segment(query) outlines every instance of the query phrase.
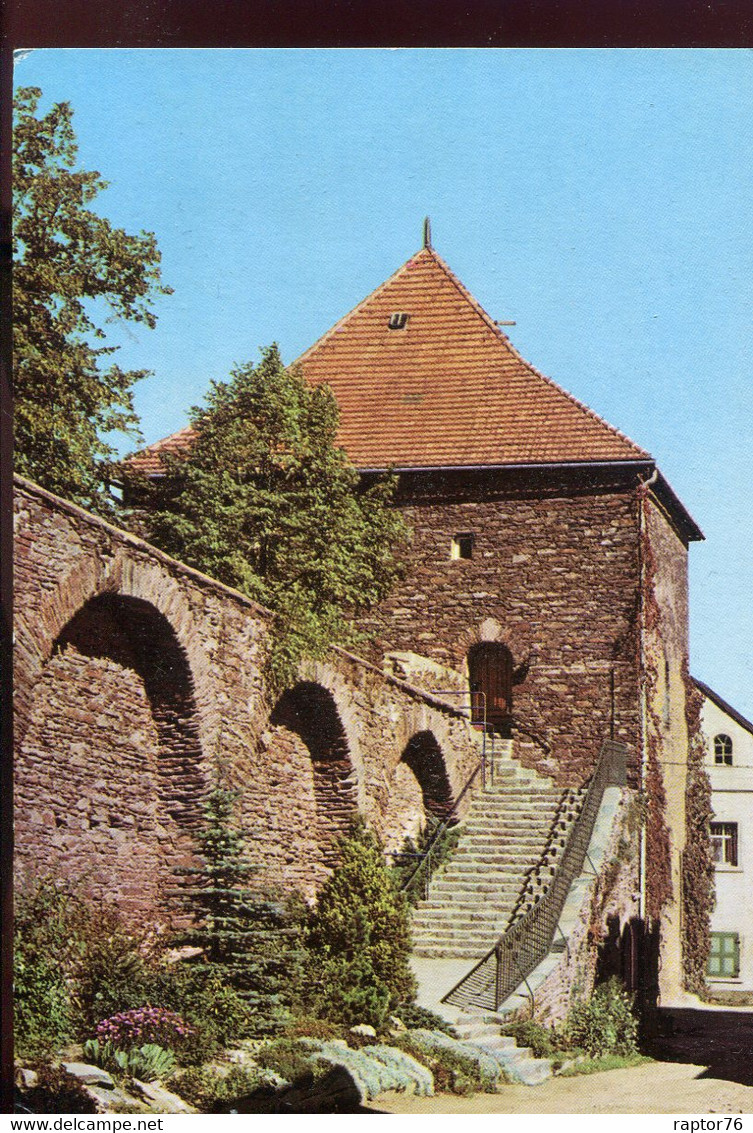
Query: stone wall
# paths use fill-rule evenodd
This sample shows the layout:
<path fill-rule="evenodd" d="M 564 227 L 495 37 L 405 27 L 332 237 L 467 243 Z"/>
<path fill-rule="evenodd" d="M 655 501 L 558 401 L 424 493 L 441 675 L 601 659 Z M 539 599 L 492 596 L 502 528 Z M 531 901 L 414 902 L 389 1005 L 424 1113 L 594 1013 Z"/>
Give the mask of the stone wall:
<path fill-rule="evenodd" d="M 463 478 L 402 478 L 401 507 L 414 532 L 404 580 L 363 626 L 376 635 L 374 658 L 383 652 L 412 650 L 465 673 L 467 651 L 479 641 L 501 641 L 512 651 L 514 668 L 513 703 L 516 749 L 523 762 L 567 784 L 580 784 L 588 777 L 604 739 L 609 737 L 614 701 L 614 736 L 638 751 L 640 742 L 639 681 L 636 626 L 640 585 L 638 512 L 635 485 L 618 481 L 606 486 L 574 480 L 532 482 L 469 474 Z M 451 540 L 459 533 L 473 534 L 472 558 L 451 559 Z"/>
<path fill-rule="evenodd" d="M 647 776 L 646 788 L 649 796 L 649 822 L 645 869 L 646 909 L 647 917 L 661 918 L 661 994 L 672 999 L 682 993 L 681 946 L 681 864 L 686 835 L 685 801 L 689 742 L 686 712 L 686 688 L 684 678 L 688 662 L 688 635 L 689 631 L 687 549 L 656 502 L 648 497 L 644 506 L 644 546 L 646 595 L 644 645 L 644 685 L 645 689 Z"/>
<path fill-rule="evenodd" d="M 241 819 L 262 881 L 280 882 L 312 897 L 337 860 L 337 839 L 358 811 L 378 830 L 388 849 L 399 849 L 406 834 L 416 835 L 428 811 L 446 816 L 479 759 L 478 738 L 460 712 L 352 655 L 334 649 L 323 663 L 309 665 L 295 686 L 273 699 L 263 680 L 273 616 L 242 595 L 173 560 L 142 541 L 18 478 L 16 500 L 16 859 L 20 878 L 52 872 L 83 882 L 95 897 L 117 899 L 125 911 L 158 919 L 177 915 L 171 897 L 185 867 L 196 863 L 196 830 L 207 791 L 219 780 L 239 790 Z"/>

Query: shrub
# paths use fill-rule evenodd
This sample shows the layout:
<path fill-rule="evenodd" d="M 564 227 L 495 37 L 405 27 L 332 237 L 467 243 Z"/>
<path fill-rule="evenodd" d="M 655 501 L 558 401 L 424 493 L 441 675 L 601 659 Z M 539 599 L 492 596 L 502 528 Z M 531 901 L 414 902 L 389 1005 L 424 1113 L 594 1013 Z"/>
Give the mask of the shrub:
<path fill-rule="evenodd" d="M 310 981 L 306 990 L 307 1004 L 313 1012 L 330 1021 L 346 1026 L 363 1023 L 373 1026 L 377 1031 L 383 1027 L 390 1008 L 390 990 L 375 972 L 368 955 L 357 956 L 352 959 L 342 956 L 328 956 L 324 956 L 317 968 L 313 969 Z"/>
<path fill-rule="evenodd" d="M 253 1011 L 236 990 L 225 985 L 219 972 L 195 967 L 184 961 L 160 968 L 154 973 L 150 982 L 151 998 L 179 1013 L 193 1029 L 190 1040 L 177 1045 L 176 1052 L 184 1065 L 198 1065 L 214 1056 L 222 1047 L 254 1033 Z"/>
<path fill-rule="evenodd" d="M 377 837 L 359 821 L 341 844 L 340 863 L 321 891 L 306 933 L 307 952 L 299 993 L 302 1005 L 329 1019 L 346 1023 L 368 1022 L 381 1028 L 390 1008 L 414 997 L 415 981 L 409 966 L 410 942 L 408 904 L 393 884 Z"/>
<path fill-rule="evenodd" d="M 567 1049 L 567 1042 L 561 1032 L 556 1029 L 548 1028 L 533 1020 L 528 1019 L 507 1024 L 503 1027 L 503 1032 L 514 1037 L 518 1045 L 531 1048 L 533 1056 L 537 1058 L 556 1058 L 561 1056 L 564 1049 Z"/>
<path fill-rule="evenodd" d="M 436 1088 L 441 1091 L 467 1095 L 477 1091 L 494 1092 L 498 1083 L 505 1080 L 504 1070 L 491 1055 L 440 1032 L 413 1030 L 393 1040 L 402 1050 L 407 1051 L 431 1070 Z"/>
<path fill-rule="evenodd" d="M 419 1028 L 434 1031 L 439 1031 L 457 1039 L 457 1033 L 454 1027 L 446 1020 L 434 1012 L 415 1003 L 405 1003 L 398 1006 L 395 1011 L 395 1015 L 399 1018 L 406 1028 L 411 1029 Z"/>
<path fill-rule="evenodd" d="M 93 1064 L 122 1075 L 148 1081 L 167 1078 L 175 1067 L 175 1057 L 172 1051 L 167 1050 L 157 1044 L 149 1043 L 125 1048 L 119 1047 L 112 1041 L 95 1038 L 86 1041 L 83 1046 L 84 1056 Z"/>
<path fill-rule="evenodd" d="M 99 1019 L 114 1012 L 138 1006 L 146 1001 L 149 973 L 154 960 L 154 947 L 145 934 L 137 935 L 124 926 L 116 908 L 99 902 L 95 904 L 74 890 L 70 892 L 49 878 L 41 881 L 32 892 L 20 895 L 17 908 L 16 927 L 17 1000 L 19 1005 L 19 1041 L 23 1049 L 24 1035 L 35 1019 L 59 1043 L 73 1037 L 88 1038 Z"/>
<path fill-rule="evenodd" d="M 631 1054 L 637 1051 L 638 1022 L 632 1010 L 633 999 L 615 976 L 597 988 L 589 1000 L 577 1003 L 572 1007 L 567 1019 L 564 1033 L 571 1044 L 581 1048 L 592 1057 L 608 1054 Z"/>
<path fill-rule="evenodd" d="M 108 906 L 96 905 L 76 897 L 78 914 L 75 934 L 80 948 L 80 959 L 75 972 L 75 981 L 77 1008 L 77 1030 L 80 1036 L 89 1035 L 99 1020 L 120 1011 L 136 1008 L 148 1000 L 150 972 L 155 958 L 151 953 L 151 943 L 145 935 L 136 935 L 125 926 L 117 910 Z"/>
<path fill-rule="evenodd" d="M 268 1085 L 268 1076 L 253 1067 L 233 1066 L 227 1073 L 223 1073 L 213 1066 L 203 1066 L 181 1071 L 173 1080 L 172 1085 L 182 1098 L 202 1112 L 224 1112 L 236 1108 L 240 1101 Z"/>
<path fill-rule="evenodd" d="M 317 1066 L 312 1057 L 312 1048 L 306 1046 L 301 1042 L 294 1039 L 280 1038 L 268 1042 L 262 1045 L 253 1057 L 259 1066 L 273 1071 L 287 1082 L 293 1083 L 318 1077 L 326 1070 L 321 1065 Z"/>
<path fill-rule="evenodd" d="M 290 1038 L 308 1037 L 318 1039 L 336 1039 L 344 1037 L 342 1027 L 326 1019 L 313 1015 L 304 1014 L 296 1016 L 289 1021 L 284 1032 L 285 1037 Z"/>
<path fill-rule="evenodd" d="M 167 1047 L 172 1047 L 179 1044 L 193 1033 L 193 1029 L 177 1014 L 161 1007 L 143 1006 L 137 1009 L 118 1013 L 98 1023 L 96 1029 L 97 1038 L 103 1042 L 110 1042 L 115 1047 L 122 1049 L 133 1046 L 142 1041 Z"/>
<path fill-rule="evenodd" d="M 14 939 L 14 1033 L 16 1049 L 27 1056 L 41 1056 L 70 1039 L 74 1026 L 74 1009 L 71 1000 L 71 990 L 66 975 L 69 968 L 69 900 L 50 881 L 43 881 L 32 894 L 20 894 L 17 903 Z"/>
<path fill-rule="evenodd" d="M 124 1036 L 122 1042 L 137 1046 L 148 1040 L 173 1048 L 182 1063 L 193 1064 L 210 1059 L 222 1046 L 259 1031 L 259 1018 L 252 1003 L 226 982 L 222 964 L 164 963 L 160 942 L 147 932 L 137 934 L 124 925 L 116 909 L 86 899 L 79 893 L 66 891 L 48 879 L 40 882 L 32 892 L 18 895 L 15 940 L 16 1049 L 27 1057 L 41 1057 L 74 1038 L 89 1039 L 100 1022 L 115 1016 L 147 1011 L 154 1021 L 163 1012 L 166 1019 L 172 1011 L 181 1016 L 188 1031 L 184 1037 L 172 1031 L 144 1030 L 132 1040 Z M 281 947 L 282 958 L 290 955 Z M 266 942 L 268 952 L 275 944 Z M 253 953 L 248 967 L 253 968 Z"/>

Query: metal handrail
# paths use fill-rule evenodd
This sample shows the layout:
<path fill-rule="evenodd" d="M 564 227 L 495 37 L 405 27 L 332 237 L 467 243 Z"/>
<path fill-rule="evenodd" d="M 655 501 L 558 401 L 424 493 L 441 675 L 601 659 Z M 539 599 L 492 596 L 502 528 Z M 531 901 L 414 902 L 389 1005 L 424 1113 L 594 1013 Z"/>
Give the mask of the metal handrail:
<path fill-rule="evenodd" d="M 418 855 L 421 859 L 412 873 L 400 886 L 400 892 L 405 891 L 424 867 L 425 863 L 430 860 L 432 850 L 438 839 L 444 832 L 456 816 L 457 806 L 470 788 L 483 764 L 483 757 L 474 769 L 455 800 L 451 812 L 435 829 L 425 849 Z M 427 876 L 424 895 L 428 895 L 428 884 L 430 872 Z"/>
<path fill-rule="evenodd" d="M 496 1011 L 521 982 L 525 980 L 549 952 L 559 924 L 559 919 L 572 883 L 582 870 L 605 788 L 612 782 L 624 786 L 627 745 L 608 739 L 603 745 L 586 793 L 581 810 L 569 833 L 566 845 L 553 874 L 550 886 L 527 913 L 509 927 L 484 957 L 443 997 L 442 1001 L 460 1007 L 473 1006 Z"/>
<path fill-rule="evenodd" d="M 440 689 L 431 691 L 430 695 L 439 697 L 454 696 L 460 696 L 469 699 L 468 710 L 470 714 L 470 722 L 473 727 L 481 727 L 482 733 L 482 785 L 484 790 L 486 789 L 487 767 L 490 767 L 490 777 L 492 784 L 494 779 L 495 730 L 488 722 L 486 693 L 481 690 L 474 690 Z M 474 720 L 474 713 L 479 701 L 482 709 L 482 721 Z M 488 760 L 487 743 L 487 735 L 491 736 L 491 760 Z M 478 702 L 474 702 L 474 698 L 479 698 Z"/>
<path fill-rule="evenodd" d="M 474 698 L 478 698 L 483 711 L 481 725 L 482 731 L 482 752 L 480 761 L 454 801 L 451 814 L 438 825 L 425 849 L 419 854 L 396 853 L 391 856 L 416 856 L 421 859 L 416 868 L 399 888 L 404 892 L 431 859 L 432 849 L 455 816 L 458 805 L 474 781 L 480 769 L 482 773 L 482 789 L 486 791 L 487 779 L 487 768 L 490 767 L 490 781 L 494 780 L 495 731 L 487 722 L 486 694 L 482 690 L 434 689 L 429 693 L 433 696 L 460 696 L 469 699 L 469 710 L 473 724 Z M 428 897 L 428 889 L 431 873 L 428 869 L 425 881 L 424 895 Z M 491 735 L 491 761 L 488 760 L 487 743 L 487 735 Z"/>

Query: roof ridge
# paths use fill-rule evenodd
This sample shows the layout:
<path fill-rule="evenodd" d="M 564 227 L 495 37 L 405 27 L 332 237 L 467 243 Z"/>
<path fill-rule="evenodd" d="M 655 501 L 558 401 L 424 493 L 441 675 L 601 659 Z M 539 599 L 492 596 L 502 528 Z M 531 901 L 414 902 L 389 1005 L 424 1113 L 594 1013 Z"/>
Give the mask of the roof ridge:
<path fill-rule="evenodd" d="M 539 370 L 523 356 L 475 297 L 462 282 L 443 259 L 432 247 L 428 250 L 449 279 L 466 299 L 497 338 L 501 339 L 515 357 L 519 361 L 533 374 L 551 386 L 560 393 L 568 398 L 582 411 L 605 427 L 636 450 L 637 457 L 650 458 L 650 453 L 576 397 L 550 377 Z"/>

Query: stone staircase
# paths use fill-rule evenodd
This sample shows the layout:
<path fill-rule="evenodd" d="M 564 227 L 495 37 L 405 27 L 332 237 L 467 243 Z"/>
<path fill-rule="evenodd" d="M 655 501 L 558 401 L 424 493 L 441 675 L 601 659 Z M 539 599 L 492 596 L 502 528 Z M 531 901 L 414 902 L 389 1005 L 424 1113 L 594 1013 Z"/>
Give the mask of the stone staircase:
<path fill-rule="evenodd" d="M 570 825 L 578 811 L 582 792 L 566 791 L 508 758 L 495 767 L 494 785 L 474 794 L 457 846 L 450 860 L 432 877 L 428 898 L 419 903 L 412 918 L 413 953 L 419 957 L 479 959 L 491 948 L 513 918 L 522 915 L 547 884 Z"/>
<path fill-rule="evenodd" d="M 550 1059 L 533 1057 L 531 1047 L 519 1047 L 514 1038 L 500 1033 L 500 1022 L 502 1017 L 477 1018 L 461 1016 L 454 1026 L 459 1038 L 492 1055 L 503 1068 L 511 1081 L 533 1086 L 537 1085 L 551 1077 L 553 1073 L 553 1065 Z"/>

